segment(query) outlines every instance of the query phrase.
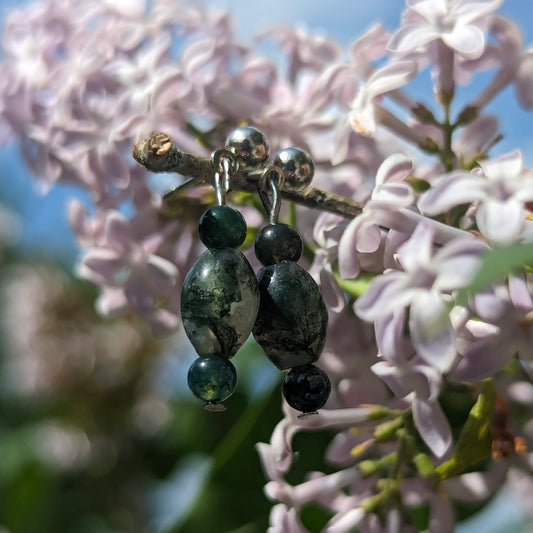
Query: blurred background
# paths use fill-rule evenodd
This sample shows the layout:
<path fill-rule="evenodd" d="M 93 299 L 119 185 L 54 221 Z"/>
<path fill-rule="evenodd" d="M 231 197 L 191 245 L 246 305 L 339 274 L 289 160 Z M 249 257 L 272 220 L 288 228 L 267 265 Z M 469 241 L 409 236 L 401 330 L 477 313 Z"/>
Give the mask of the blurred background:
<path fill-rule="evenodd" d="M 135 316 L 106 321 L 94 312 L 96 289 L 72 275 L 79 251 L 66 220 L 66 201 L 73 196 L 85 201 L 84 193 L 75 187 L 57 186 L 45 194 L 39 190 L 18 153 L 18 146 L 11 144 L 0 149 L 0 533 L 108 533 L 131 532 L 261 533 L 267 530 L 270 504 L 262 494 L 264 479 L 254 447 L 257 441 L 268 441 L 280 414 L 279 375 L 260 355 L 252 342 L 243 348 L 248 352 L 237 360 L 240 383 L 229 410 L 223 418 L 204 411 L 186 388 L 186 369 L 193 353 L 177 358 L 176 353 L 191 351 L 181 334 L 162 340 L 153 338 L 148 327 Z M 345 47 L 374 22 L 381 21 L 389 31 L 397 26 L 404 3 L 398 0 L 302 0 L 259 2 L 214 0 L 206 4 L 229 9 L 236 18 L 241 39 L 250 41 L 257 30 L 286 21 L 334 37 Z M 494 152 L 500 154 L 520 146 L 530 167 L 533 163 L 533 133 L 531 117 L 522 113 L 507 90 L 489 108 L 501 118 L 505 137 Z M 529 531 L 523 509 L 503 493 L 481 517 L 474 517 L 457 530 L 464 533 L 480 530 L 489 533 Z M 298 436 L 296 446 L 302 451 L 292 475 L 296 481 L 310 470 L 329 469 L 320 463 L 329 435 L 325 433 Z M 533 44 L 533 3 L 525 0 L 507 0 L 500 11 L 520 25 L 526 46 Z M 309 509 L 303 519 L 311 531 L 319 531 L 320 509 Z M 0 22 L 9 9 L 24 2 L 0 0 Z M 430 86 L 420 85 L 421 93 Z"/>

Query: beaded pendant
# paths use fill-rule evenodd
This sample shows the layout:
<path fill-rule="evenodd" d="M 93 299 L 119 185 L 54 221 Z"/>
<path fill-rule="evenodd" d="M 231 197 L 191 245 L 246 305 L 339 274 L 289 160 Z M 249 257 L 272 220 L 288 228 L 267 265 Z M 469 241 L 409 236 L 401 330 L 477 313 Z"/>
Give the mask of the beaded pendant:
<path fill-rule="evenodd" d="M 283 384 L 283 394 L 288 404 L 305 415 L 316 412 L 327 402 L 331 388 L 329 378 L 321 369 L 312 364 L 317 361 L 325 343 L 328 320 L 328 313 L 319 288 L 310 274 L 297 263 L 301 256 L 303 246 L 301 238 L 297 230 L 288 225 L 277 222 L 280 202 L 279 191 L 287 173 L 291 176 L 293 188 L 303 182 L 306 187 L 312 177 L 312 162 L 305 152 L 295 148 L 285 150 L 276 158 L 287 170 L 274 166 L 264 171 L 260 190 L 261 198 L 270 218 L 270 223 L 258 235 L 255 242 L 255 254 L 263 265 L 257 277 L 260 296 L 260 305 L 253 332 L 254 337 L 268 358 L 281 370 L 292 369 L 285 378 Z M 267 183 L 273 196 L 271 202 L 266 192 Z"/>
<path fill-rule="evenodd" d="M 215 411 L 224 409 L 220 402 L 228 398 L 236 388 L 237 376 L 235 368 L 230 360 L 248 338 L 254 325 L 259 305 L 259 294 L 255 274 L 247 259 L 236 248 L 244 242 L 247 231 L 245 220 L 239 212 L 225 204 L 224 188 L 219 171 L 215 181 L 219 205 L 213 207 L 203 214 L 199 223 L 199 235 L 203 244 L 208 248 L 192 267 L 185 279 L 181 295 L 181 313 L 186 334 L 200 357 L 189 368 L 188 383 L 193 394 L 206 403 L 205 409 Z M 228 182 L 233 155 L 225 150 L 218 154 L 223 164 L 224 179 Z"/>

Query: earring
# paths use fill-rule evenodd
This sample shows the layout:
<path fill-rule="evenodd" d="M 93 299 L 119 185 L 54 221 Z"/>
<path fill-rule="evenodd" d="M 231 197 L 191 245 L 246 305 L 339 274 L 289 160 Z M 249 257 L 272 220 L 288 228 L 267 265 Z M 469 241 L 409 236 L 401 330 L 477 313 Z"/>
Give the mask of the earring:
<path fill-rule="evenodd" d="M 254 325 L 259 305 L 259 295 L 255 273 L 244 255 L 236 249 L 246 239 L 247 227 L 244 219 L 238 211 L 226 205 L 225 195 L 230 189 L 232 176 L 242 164 L 257 165 L 260 158 L 257 152 L 242 150 L 240 154 L 235 154 L 233 137 L 237 136 L 243 145 L 250 136 L 240 130 L 232 133 L 226 144 L 227 148 L 215 151 L 211 160 L 215 171 L 215 189 L 218 204 L 204 213 L 199 222 L 199 238 L 208 249 L 193 266 L 186 276 L 181 296 L 181 312 L 185 332 L 200 357 L 191 366 L 188 373 L 188 385 L 194 395 L 205 402 L 205 409 L 212 411 L 226 410 L 221 403 L 233 393 L 237 384 L 236 370 L 230 360 L 247 339 Z M 259 141 L 254 137 L 252 145 L 257 146 Z"/>
<path fill-rule="evenodd" d="M 312 178 L 314 169 L 312 160 L 305 152 L 296 148 L 288 148 L 279 153 L 270 167 L 263 172 L 259 185 L 259 194 L 269 217 L 269 223 L 258 235 L 255 241 L 255 254 L 264 266 L 257 275 L 260 298 L 259 310 L 253 330 L 254 338 L 267 356 L 281 371 L 291 369 L 284 379 L 282 389 L 284 398 L 291 407 L 302 412 L 302 417 L 314 413 L 325 404 L 330 394 L 331 386 L 327 374 L 313 364 L 319 357 L 325 342 L 328 319 L 326 307 L 318 286 L 308 272 L 298 264 L 303 248 L 302 239 L 295 228 L 278 222 L 281 199 L 280 191 L 286 179 L 292 188 L 302 188 L 307 186 Z"/>

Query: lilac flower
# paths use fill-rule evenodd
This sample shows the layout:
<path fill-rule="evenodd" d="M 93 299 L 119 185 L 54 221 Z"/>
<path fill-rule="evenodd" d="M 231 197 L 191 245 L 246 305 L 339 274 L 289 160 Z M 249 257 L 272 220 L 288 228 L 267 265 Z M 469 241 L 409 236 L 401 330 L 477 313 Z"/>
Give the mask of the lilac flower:
<path fill-rule="evenodd" d="M 321 288 L 322 294 L 327 305 L 335 312 L 339 312 L 343 310 L 345 306 L 345 297 L 336 280 L 333 271 L 333 267 L 337 254 L 337 250 L 339 239 L 339 235 L 342 230 L 342 218 L 328 213 L 324 213 L 317 218 L 313 231 L 313 237 L 318 246 L 313 262 L 309 269 L 310 274 L 313 276 Z"/>
<path fill-rule="evenodd" d="M 384 207 L 391 210 L 410 206 L 414 200 L 414 195 L 410 186 L 403 181 L 410 173 L 412 169 L 412 161 L 407 157 L 401 154 L 395 154 L 386 159 L 382 164 L 377 172 L 375 184 L 370 200 L 366 202 L 362 215 L 357 217 L 348 225 L 341 238 L 338 249 L 339 273 L 342 278 L 355 278 L 359 272 L 359 263 L 358 258 L 359 254 L 370 254 L 376 252 L 380 246 L 382 239 L 382 234 L 378 223 L 374 217 L 374 208 Z"/>
<path fill-rule="evenodd" d="M 464 75 L 467 71 L 498 67 L 490 82 L 468 107 L 478 112 L 494 99 L 494 97 L 510 84 L 514 84 L 515 94 L 520 105 L 525 109 L 531 109 L 531 90 L 533 83 L 531 72 L 531 64 L 532 50 L 523 51 L 522 37 L 516 24 L 506 18 L 495 15 L 490 18 L 489 31 L 495 38 L 497 44 L 489 44 L 480 59 L 462 62 L 462 69 L 458 70 Z"/>
<path fill-rule="evenodd" d="M 407 7 L 421 17 L 421 21 L 402 26 L 392 37 L 388 46 L 391 51 L 402 53 L 412 52 L 439 38 L 453 51 L 463 57 L 471 59 L 479 57 L 484 50 L 485 40 L 483 32 L 476 23 L 481 19 L 498 8 L 504 0 L 406 0 Z"/>
<path fill-rule="evenodd" d="M 439 370 L 429 366 L 423 361 L 415 359 L 401 364 L 394 365 L 385 361 L 381 361 L 373 365 L 372 369 L 390 388 L 398 398 L 406 399 L 411 405 L 415 424 L 420 435 L 434 455 L 441 460 L 451 451 L 452 439 L 450 426 L 438 402 L 438 397 L 441 391 L 442 381 L 442 375 Z"/>
<path fill-rule="evenodd" d="M 530 372 L 533 367 L 533 300 L 530 289 L 524 276 L 514 274 L 509 277 L 507 286 L 499 285 L 474 295 L 471 305 L 479 319 L 468 322 L 458 345 L 462 357 L 451 375 L 454 380 L 475 381 L 494 375 L 505 366 L 514 355 L 518 354 L 525 369 Z"/>
<path fill-rule="evenodd" d="M 533 200 L 533 176 L 524 169 L 521 151 L 516 150 L 495 159 L 479 163 L 480 168 L 476 169 L 471 173 L 456 171 L 444 176 L 435 182 L 432 188 L 423 195 L 418 203 L 420 210 L 430 216 L 445 212 L 455 206 L 472 202 L 476 207 L 476 223 L 482 234 L 495 243 L 504 243 L 519 239 L 522 231 L 525 227 L 527 213 L 524 203 Z"/>
<path fill-rule="evenodd" d="M 349 121 L 354 131 L 362 135 L 371 136 L 376 132 L 375 99 L 379 96 L 392 91 L 404 85 L 416 75 L 417 71 L 416 63 L 412 61 L 401 61 L 391 63 L 374 72 L 363 86 L 360 87 L 352 104 L 349 116 Z"/>
<path fill-rule="evenodd" d="M 448 305 L 445 294 L 465 286 L 476 271 L 480 262 L 480 255 L 486 248 L 482 243 L 468 238 L 452 241 L 433 254 L 433 231 L 430 226 L 421 224 L 410 239 L 397 250 L 397 261 L 402 270 L 390 270 L 373 280 L 364 295 L 357 300 L 355 307 L 357 314 L 366 320 L 377 320 L 409 305 L 409 327 L 413 344 L 418 354 L 431 365 L 444 372 L 450 369 L 456 358 L 455 332 L 448 314 Z"/>
<path fill-rule="evenodd" d="M 309 68 L 318 71 L 322 70 L 325 66 L 332 63 L 339 56 L 340 52 L 339 46 L 334 41 L 322 36 L 314 36 L 310 34 L 302 28 L 296 28 L 286 25 L 281 25 L 259 33 L 258 38 L 262 39 L 271 37 L 276 39 L 279 43 L 280 48 L 284 51 L 289 60 L 289 70 L 288 77 L 290 82 L 294 83 L 302 69 Z"/>
<path fill-rule="evenodd" d="M 106 218 L 105 229 L 105 237 L 107 245 L 88 250 L 82 260 L 80 267 L 80 274 L 109 288 L 107 298 L 100 299 L 100 309 L 107 315 L 123 311 L 126 304 L 154 322 L 158 321 L 163 329 L 171 330 L 176 327 L 177 317 L 157 304 L 156 299 L 165 299 L 171 294 L 177 292 L 176 286 L 178 271 L 173 263 L 154 253 L 160 243 L 161 236 L 151 240 L 147 239 L 139 243 L 133 235 L 126 219 L 119 214 L 111 212 Z"/>
<path fill-rule="evenodd" d="M 499 125 L 497 118 L 491 115 L 485 115 L 477 118 L 464 127 L 452 143 L 452 147 L 454 152 L 457 156 L 465 161 L 470 161 L 474 160 L 482 154 L 486 148 L 494 139 L 497 135 Z"/>
<path fill-rule="evenodd" d="M 301 523 L 297 515 L 296 509 L 287 507 L 286 505 L 280 503 L 274 506 L 271 511 L 269 527 L 266 533 L 308 533 L 306 528 Z"/>

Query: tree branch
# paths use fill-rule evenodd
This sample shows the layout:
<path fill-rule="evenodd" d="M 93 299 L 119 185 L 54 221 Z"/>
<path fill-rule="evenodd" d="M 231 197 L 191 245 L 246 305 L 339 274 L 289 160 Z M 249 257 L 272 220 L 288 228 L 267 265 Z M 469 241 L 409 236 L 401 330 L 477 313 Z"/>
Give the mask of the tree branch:
<path fill-rule="evenodd" d="M 214 186 L 214 171 L 209 158 L 184 152 L 176 147 L 171 137 L 164 133 L 158 132 L 139 142 L 135 145 L 132 151 L 133 156 L 138 163 L 151 172 L 175 172 L 185 176 L 189 176 L 201 183 L 207 183 Z M 308 187 L 301 191 L 281 190 L 282 197 L 286 199 L 310 208 L 330 212 L 348 218 L 353 218 L 361 213 L 363 205 L 350 198 L 312 187 Z M 237 190 L 256 193 L 259 174 L 255 172 L 246 173 L 239 171 L 232 177 L 232 189 Z M 163 203 L 171 202 L 175 191 L 170 191 L 163 196 Z"/>

